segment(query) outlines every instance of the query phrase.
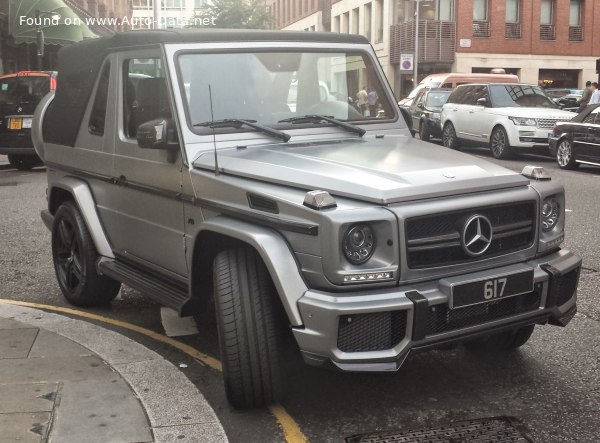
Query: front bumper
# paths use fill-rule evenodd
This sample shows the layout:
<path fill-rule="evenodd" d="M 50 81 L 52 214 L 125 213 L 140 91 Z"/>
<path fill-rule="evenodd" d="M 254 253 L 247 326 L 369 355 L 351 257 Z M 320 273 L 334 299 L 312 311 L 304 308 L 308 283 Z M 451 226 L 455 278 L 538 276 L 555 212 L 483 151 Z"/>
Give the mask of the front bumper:
<path fill-rule="evenodd" d="M 535 149 L 539 148 L 548 149 L 548 140 L 553 130 L 552 128 L 539 128 L 531 126 L 515 126 L 514 128 L 510 128 L 509 139 L 511 146 L 515 148 L 528 149 Z"/>
<path fill-rule="evenodd" d="M 567 325 L 576 310 L 576 292 L 582 259 L 565 249 L 550 255 L 522 263 L 442 280 L 358 293 L 333 294 L 312 290 L 307 291 L 297 303 L 305 326 L 292 329 L 306 362 L 315 366 L 331 362 L 340 369 L 348 371 L 396 371 L 411 351 L 433 347 L 532 324 L 544 324 Z M 449 309 L 449 279 L 454 283 L 495 277 L 513 272 L 517 269 L 534 270 L 534 288 L 532 292 L 468 307 Z"/>

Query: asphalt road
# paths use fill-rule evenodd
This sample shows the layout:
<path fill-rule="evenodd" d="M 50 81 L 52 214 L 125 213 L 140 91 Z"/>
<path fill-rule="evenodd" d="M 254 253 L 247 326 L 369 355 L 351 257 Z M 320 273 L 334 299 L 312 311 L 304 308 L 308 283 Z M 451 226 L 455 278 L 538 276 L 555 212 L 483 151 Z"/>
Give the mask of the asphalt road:
<path fill-rule="evenodd" d="M 501 416 L 514 416 L 525 425 L 536 442 L 600 442 L 600 310 L 597 293 L 600 288 L 600 251 L 599 215 L 600 169 L 584 165 L 577 171 L 561 171 L 550 157 L 528 156 L 509 161 L 496 161 L 483 149 L 469 149 L 470 153 L 484 157 L 517 171 L 527 164 L 543 165 L 567 190 L 567 233 L 564 245 L 582 256 L 585 269 L 581 277 L 579 295 L 579 313 L 566 328 L 547 326 L 538 327 L 530 341 L 514 354 L 488 355 L 469 353 L 462 347 L 412 355 L 398 373 L 381 375 L 336 373 L 304 366 L 299 359 L 292 361 L 288 396 L 283 405 L 311 442 L 338 442 L 351 435 L 388 430 L 424 429 L 444 425 L 454 421 Z M 45 172 L 42 167 L 29 172 L 16 171 L 3 163 L 4 157 L 0 157 L 0 297 L 59 306 L 67 306 L 57 286 L 51 261 L 50 236 L 39 217 L 39 211 L 45 207 Z M 157 351 L 176 364 L 184 363 L 187 367 L 181 369 L 203 392 L 221 419 L 231 442 L 276 442 L 284 440 L 283 434 L 267 410 L 240 412 L 231 409 L 224 398 L 220 374 L 195 362 L 180 352 L 130 332 L 118 330 Z M 159 306 L 126 287 L 109 308 L 86 310 L 163 332 Z M 216 334 L 209 323 L 201 326 L 198 334 L 179 338 L 184 342 L 196 345 L 202 352 L 216 356 Z"/>

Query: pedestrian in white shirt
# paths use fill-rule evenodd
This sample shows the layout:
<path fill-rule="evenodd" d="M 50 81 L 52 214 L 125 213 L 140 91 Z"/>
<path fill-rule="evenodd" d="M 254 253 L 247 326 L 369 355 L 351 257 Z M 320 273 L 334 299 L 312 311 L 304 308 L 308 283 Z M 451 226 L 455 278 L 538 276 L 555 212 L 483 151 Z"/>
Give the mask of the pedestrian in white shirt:
<path fill-rule="evenodd" d="M 600 103 L 600 91 L 598 88 L 598 83 L 593 81 L 592 86 L 594 90 L 592 94 L 588 103 L 588 105 Z"/>

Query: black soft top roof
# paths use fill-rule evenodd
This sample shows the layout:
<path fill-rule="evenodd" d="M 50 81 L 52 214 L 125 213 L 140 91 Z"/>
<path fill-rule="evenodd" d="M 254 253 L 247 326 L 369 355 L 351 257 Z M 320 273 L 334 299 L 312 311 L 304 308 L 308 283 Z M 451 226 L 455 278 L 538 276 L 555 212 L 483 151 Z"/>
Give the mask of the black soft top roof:
<path fill-rule="evenodd" d="M 299 42 L 368 44 L 368 40 L 363 36 L 344 34 L 295 31 L 249 30 L 214 29 L 208 30 L 185 30 L 128 31 L 101 38 L 88 40 L 61 48 L 58 55 L 58 77 L 56 95 L 44 118 L 44 139 L 48 142 L 70 146 L 74 145 L 90 94 L 102 62 L 108 53 L 115 50 L 172 43 L 259 42 Z"/>

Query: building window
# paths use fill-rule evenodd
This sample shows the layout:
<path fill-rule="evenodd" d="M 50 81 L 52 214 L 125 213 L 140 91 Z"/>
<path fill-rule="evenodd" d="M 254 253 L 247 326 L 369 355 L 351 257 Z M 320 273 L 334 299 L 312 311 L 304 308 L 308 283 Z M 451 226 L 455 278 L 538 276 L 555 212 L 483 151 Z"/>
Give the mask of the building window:
<path fill-rule="evenodd" d="M 488 7 L 487 0 L 474 0 L 473 9 L 473 21 L 488 21 Z"/>
<path fill-rule="evenodd" d="M 555 40 L 555 33 L 553 20 L 554 18 L 554 0 L 541 0 L 540 28 L 540 40 Z"/>
<path fill-rule="evenodd" d="M 520 14 L 520 10 L 519 6 L 520 0 L 506 0 L 506 7 L 505 30 L 505 39 L 519 39 L 522 37 L 521 33 Z"/>
<path fill-rule="evenodd" d="M 133 9 L 149 9 L 153 8 L 153 1 L 151 0 L 132 0 L 132 5 Z"/>
<path fill-rule="evenodd" d="M 438 20 L 443 21 L 454 21 L 454 0 L 438 0 Z"/>
<path fill-rule="evenodd" d="M 583 41 L 583 36 L 582 19 L 581 21 L 582 13 L 582 0 L 571 0 L 570 3 L 569 28 L 569 41 Z"/>
<path fill-rule="evenodd" d="M 365 5 L 364 14 L 364 34 L 366 38 L 370 41 L 371 41 L 371 28 L 372 10 L 371 3 L 369 3 Z"/>
<path fill-rule="evenodd" d="M 352 25 L 350 31 L 350 33 L 357 34 L 359 34 L 359 8 L 355 8 L 352 12 Z"/>
<path fill-rule="evenodd" d="M 383 40 L 384 15 L 384 4 L 383 0 L 376 0 L 376 22 L 375 26 L 377 34 L 375 43 L 381 43 Z"/>
<path fill-rule="evenodd" d="M 167 9 L 179 9 L 183 8 L 183 0 L 163 0 L 164 7 Z"/>
<path fill-rule="evenodd" d="M 490 28 L 488 18 L 488 0 L 474 0 L 473 7 L 473 37 L 490 37 Z"/>
<path fill-rule="evenodd" d="M 194 0 L 194 8 L 197 9 L 202 9 L 206 4 L 206 0 Z"/>

